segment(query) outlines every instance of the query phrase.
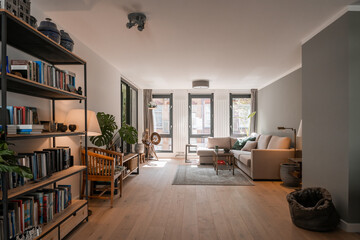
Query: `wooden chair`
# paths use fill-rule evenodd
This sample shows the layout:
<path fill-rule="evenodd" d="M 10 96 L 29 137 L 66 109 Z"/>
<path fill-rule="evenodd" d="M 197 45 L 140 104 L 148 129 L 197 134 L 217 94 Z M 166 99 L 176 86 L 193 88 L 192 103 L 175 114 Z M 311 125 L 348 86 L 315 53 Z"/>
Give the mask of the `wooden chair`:
<path fill-rule="evenodd" d="M 111 199 L 111 207 L 113 207 L 113 202 L 115 181 L 118 181 L 119 187 L 119 192 L 120 198 L 122 195 L 122 188 L 123 176 L 124 168 L 122 167 L 123 159 L 123 153 L 120 153 L 103 149 L 97 148 L 88 148 L 88 167 L 87 165 L 88 180 L 91 181 L 90 187 L 91 185 L 90 193 L 88 197 L 90 198 L 107 199 Z M 100 188 L 93 188 L 92 181 L 97 181 L 110 182 L 110 187 L 105 185 L 104 187 Z M 84 196 L 85 188 L 86 184 L 85 171 L 84 173 L 82 189 L 82 196 Z M 85 149 L 82 149 L 82 164 L 86 166 L 85 157 Z M 108 191 L 111 191 L 110 197 L 106 196 L 102 196 Z M 101 191 L 100 195 L 94 195 L 94 190 Z"/>

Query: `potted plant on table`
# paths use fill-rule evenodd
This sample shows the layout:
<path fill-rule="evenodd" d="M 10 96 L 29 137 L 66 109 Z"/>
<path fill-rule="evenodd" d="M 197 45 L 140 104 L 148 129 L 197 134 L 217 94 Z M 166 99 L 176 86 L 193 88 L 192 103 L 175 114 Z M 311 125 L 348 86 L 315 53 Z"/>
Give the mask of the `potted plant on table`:
<path fill-rule="evenodd" d="M 106 149 L 112 149 L 116 142 L 117 142 L 118 138 L 122 138 L 127 144 L 133 144 L 137 143 L 138 138 L 138 134 L 137 130 L 133 127 L 125 123 L 124 122 L 119 130 L 115 120 L 115 116 L 101 112 L 97 113 L 97 117 L 102 134 L 102 135 L 90 137 L 90 141 L 95 145 L 99 147 L 106 146 Z"/>

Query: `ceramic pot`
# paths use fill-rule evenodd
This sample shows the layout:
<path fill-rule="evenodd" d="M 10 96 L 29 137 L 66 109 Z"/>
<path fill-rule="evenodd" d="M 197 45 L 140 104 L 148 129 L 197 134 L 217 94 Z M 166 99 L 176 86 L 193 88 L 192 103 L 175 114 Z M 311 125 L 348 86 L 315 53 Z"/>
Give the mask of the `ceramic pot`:
<path fill-rule="evenodd" d="M 67 34 L 64 30 L 60 30 L 61 40 L 60 45 L 67 49 L 68 50 L 72 52 L 73 50 L 74 42 L 71 38 L 68 33 Z"/>
<path fill-rule="evenodd" d="M 281 164 L 280 169 L 280 177 L 283 182 L 285 186 L 292 187 L 297 187 L 301 183 L 301 179 L 296 177 L 291 174 L 296 171 L 300 171 L 300 167 L 296 164 Z"/>
<path fill-rule="evenodd" d="M 60 131 L 62 132 L 66 132 L 68 128 L 67 125 L 63 124 L 60 126 Z"/>
<path fill-rule="evenodd" d="M 41 21 L 39 28 L 38 26 L 38 31 L 39 31 L 50 38 L 51 39 L 57 43 L 60 43 L 60 33 L 58 29 L 57 30 L 57 26 L 55 23 L 54 24 L 50 18 L 46 18 L 46 20 L 45 21 Z"/>
<path fill-rule="evenodd" d="M 144 144 L 142 143 L 136 143 L 135 146 L 135 152 L 139 154 L 142 153 L 144 153 L 145 148 L 144 150 Z"/>
<path fill-rule="evenodd" d="M 76 130 L 77 126 L 74 124 L 70 124 L 69 126 L 69 130 L 72 132 L 74 132 Z"/>
<path fill-rule="evenodd" d="M 38 25 L 37 24 L 37 20 L 34 16 L 30 16 L 30 24 L 33 28 L 37 29 Z"/>

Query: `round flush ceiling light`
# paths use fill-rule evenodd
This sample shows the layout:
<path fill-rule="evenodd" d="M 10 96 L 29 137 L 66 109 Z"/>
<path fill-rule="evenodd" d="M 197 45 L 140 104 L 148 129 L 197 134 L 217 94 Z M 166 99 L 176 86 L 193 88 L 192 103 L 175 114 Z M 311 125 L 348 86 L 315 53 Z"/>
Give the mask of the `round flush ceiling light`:
<path fill-rule="evenodd" d="M 200 89 L 199 88 L 205 89 L 209 88 L 209 80 L 194 80 L 192 83 L 192 88 Z"/>

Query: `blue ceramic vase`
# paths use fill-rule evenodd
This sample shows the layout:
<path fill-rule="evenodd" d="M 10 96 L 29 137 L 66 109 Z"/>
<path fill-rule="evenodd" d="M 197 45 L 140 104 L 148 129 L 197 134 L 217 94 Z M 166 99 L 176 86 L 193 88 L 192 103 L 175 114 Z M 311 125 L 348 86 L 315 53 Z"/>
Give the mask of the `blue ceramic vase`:
<path fill-rule="evenodd" d="M 41 22 L 39 28 L 38 26 L 38 31 L 39 31 L 54 41 L 59 44 L 60 42 L 60 33 L 58 29 L 57 30 L 57 26 L 55 23 L 54 24 L 50 18 L 46 18 L 46 20 Z"/>

